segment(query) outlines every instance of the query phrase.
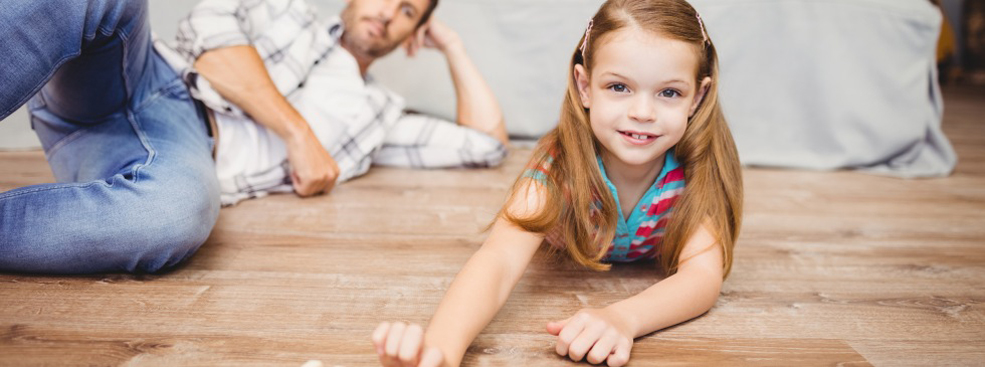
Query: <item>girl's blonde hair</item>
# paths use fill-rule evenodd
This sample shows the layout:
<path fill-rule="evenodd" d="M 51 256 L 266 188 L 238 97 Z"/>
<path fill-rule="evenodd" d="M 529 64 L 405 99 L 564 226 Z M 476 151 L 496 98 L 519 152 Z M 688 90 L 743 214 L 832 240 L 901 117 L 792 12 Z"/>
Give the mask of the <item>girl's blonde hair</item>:
<path fill-rule="evenodd" d="M 583 37 L 580 46 L 588 39 L 583 53 L 575 49 L 569 67 L 567 93 L 563 102 L 558 126 L 543 137 L 535 150 L 528 168 L 549 167 L 546 171 L 547 198 L 539 212 L 519 217 L 503 209 L 500 215 L 527 231 L 545 233 L 556 230 L 573 260 L 595 270 L 607 270 L 610 265 L 601 263 L 614 237 L 619 208 L 604 182 L 596 160 L 599 144 L 590 127 L 588 111 L 581 104 L 574 73 L 575 64 L 582 64 L 590 76 L 595 53 L 609 34 L 622 28 L 633 27 L 692 44 L 699 61 L 695 77 L 697 87 L 705 77 L 710 77 L 711 83 L 698 108 L 689 121 L 682 139 L 675 147 L 674 153 L 684 169 L 686 184 L 683 194 L 676 202 L 658 252 L 658 262 L 669 275 L 677 271 L 681 253 L 687 241 L 703 223 L 708 223 L 723 249 L 725 277 L 730 272 L 733 250 L 741 223 L 743 195 L 741 172 L 737 151 L 718 100 L 717 84 L 719 79 L 715 47 L 704 31 L 704 26 L 694 8 L 684 0 L 610 0 L 603 4 L 591 22 L 590 32 Z M 522 175 L 514 184 L 507 203 L 513 202 L 517 195 L 524 193 L 529 182 Z M 594 210 L 596 200 L 602 205 Z"/>

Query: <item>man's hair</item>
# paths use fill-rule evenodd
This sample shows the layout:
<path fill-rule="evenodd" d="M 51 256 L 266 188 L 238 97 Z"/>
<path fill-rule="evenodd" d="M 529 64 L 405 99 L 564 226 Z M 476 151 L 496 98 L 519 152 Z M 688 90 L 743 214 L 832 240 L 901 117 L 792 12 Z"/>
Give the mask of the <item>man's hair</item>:
<path fill-rule="evenodd" d="M 424 24 L 428 21 L 431 15 L 438 4 L 438 0 L 430 0 L 428 6 L 424 12 L 418 24 L 417 23 L 417 27 L 419 27 Z"/>

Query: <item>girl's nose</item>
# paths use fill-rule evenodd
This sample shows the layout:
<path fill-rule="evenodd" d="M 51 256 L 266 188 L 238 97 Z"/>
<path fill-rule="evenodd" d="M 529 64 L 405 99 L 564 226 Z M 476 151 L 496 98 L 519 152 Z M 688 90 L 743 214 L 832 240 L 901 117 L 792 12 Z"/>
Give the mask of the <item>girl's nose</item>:
<path fill-rule="evenodd" d="M 628 112 L 629 118 L 636 121 L 646 123 L 654 122 L 656 118 L 655 102 L 648 96 L 638 95 Z"/>

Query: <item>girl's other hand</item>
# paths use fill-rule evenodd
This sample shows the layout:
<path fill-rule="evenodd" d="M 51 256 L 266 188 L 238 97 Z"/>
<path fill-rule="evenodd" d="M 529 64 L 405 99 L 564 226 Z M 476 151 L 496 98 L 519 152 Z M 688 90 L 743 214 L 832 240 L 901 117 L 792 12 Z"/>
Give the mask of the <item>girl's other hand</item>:
<path fill-rule="evenodd" d="M 372 340 L 382 366 L 387 367 L 435 367 L 444 366 L 444 358 L 442 352 L 434 347 L 426 348 L 424 344 L 424 333 L 421 326 L 414 324 L 408 325 L 402 322 L 390 323 L 382 322 L 372 334 Z"/>
<path fill-rule="evenodd" d="M 609 367 L 623 366 L 628 362 L 634 336 L 630 329 L 620 317 L 605 309 L 583 309 L 568 319 L 561 321 L 548 323 L 547 329 L 550 334 L 557 336 L 556 352 L 562 356 L 567 356 L 574 361 L 580 361 L 584 358 L 590 363 L 594 364 L 607 363 Z"/>

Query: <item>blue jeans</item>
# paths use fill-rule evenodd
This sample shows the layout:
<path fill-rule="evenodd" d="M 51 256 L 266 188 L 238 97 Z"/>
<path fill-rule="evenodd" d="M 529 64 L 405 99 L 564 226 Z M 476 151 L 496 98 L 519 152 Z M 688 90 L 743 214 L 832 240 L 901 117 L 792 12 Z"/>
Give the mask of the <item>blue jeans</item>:
<path fill-rule="evenodd" d="M 152 48 L 146 0 L 48 0 L 40 1 L 4 1 L 0 7 L 0 120 L 29 100 L 32 125 L 40 139 L 57 183 L 36 185 L 0 193 L 0 271 L 43 273 L 156 272 L 173 266 L 192 255 L 207 238 L 219 215 L 219 191 L 207 128 L 183 82 Z"/>

